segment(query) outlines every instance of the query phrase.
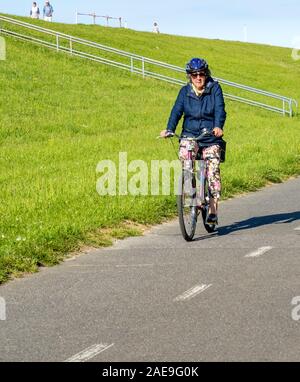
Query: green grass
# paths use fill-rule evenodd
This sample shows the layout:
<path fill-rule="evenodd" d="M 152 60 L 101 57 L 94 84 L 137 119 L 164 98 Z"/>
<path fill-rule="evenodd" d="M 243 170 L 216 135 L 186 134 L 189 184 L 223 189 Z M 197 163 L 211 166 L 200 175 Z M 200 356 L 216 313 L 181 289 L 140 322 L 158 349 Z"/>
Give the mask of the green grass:
<path fill-rule="evenodd" d="M 101 197 L 96 193 L 97 163 L 105 158 L 118 162 L 118 153 L 123 151 L 128 153 L 128 160 L 143 159 L 149 164 L 152 159 L 176 159 L 171 143 L 154 139 L 164 127 L 179 88 L 151 79 L 144 80 L 136 75 L 18 41 L 7 37 L 7 61 L 0 61 L 0 113 L 0 186 L 0 282 L 24 272 L 34 272 L 42 265 L 53 265 L 62 260 L 67 253 L 86 245 L 109 245 L 112 237 L 120 238 L 141 233 L 140 224 L 154 224 L 174 215 L 176 211 L 174 196 L 131 196 Z M 300 84 L 300 63 L 292 60 L 288 49 L 260 45 L 189 38 L 91 26 L 51 24 L 52 28 L 71 34 L 181 66 L 191 57 L 199 55 L 206 57 L 213 69 L 213 75 L 297 98 Z M 228 144 L 227 159 L 222 168 L 224 198 L 242 192 L 255 190 L 270 182 L 279 182 L 300 172 L 300 140 L 299 117 L 289 118 L 244 105 L 228 101 L 226 106 L 228 115 L 225 131 Z"/>

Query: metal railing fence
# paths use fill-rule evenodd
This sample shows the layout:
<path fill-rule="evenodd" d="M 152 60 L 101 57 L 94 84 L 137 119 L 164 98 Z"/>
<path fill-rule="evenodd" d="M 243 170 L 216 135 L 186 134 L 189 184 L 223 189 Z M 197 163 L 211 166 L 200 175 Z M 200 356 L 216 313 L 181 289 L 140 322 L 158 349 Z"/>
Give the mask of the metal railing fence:
<path fill-rule="evenodd" d="M 106 21 L 106 26 L 109 26 L 109 20 L 118 20 L 119 22 L 119 26 L 121 29 L 122 25 L 122 17 L 114 17 L 106 15 L 107 16 L 98 15 L 94 12 L 95 13 L 81 13 L 77 11 L 76 12 L 76 23 L 77 25 L 79 20 L 78 16 L 88 16 L 93 18 L 93 22 L 94 26 L 96 23 L 96 19 L 99 18 L 104 18 Z"/>
<path fill-rule="evenodd" d="M 186 80 L 181 79 L 185 77 L 185 70 L 180 67 L 107 46 L 52 30 L 4 16 L 0 15 L 0 33 L 22 40 L 38 44 L 55 50 L 69 53 L 73 55 L 115 67 L 130 71 L 132 73 L 140 74 L 144 77 L 149 77 L 164 81 L 181 86 L 186 84 Z M 224 96 L 229 99 L 265 109 L 285 115 L 293 116 L 293 109 L 298 107 L 297 101 L 291 98 L 263 90 L 229 81 L 221 78 L 215 78 L 221 84 L 230 89 L 248 94 L 242 97 L 241 94 L 234 94 L 224 91 Z M 84 51 L 87 47 L 94 49 L 94 53 Z M 37 32 L 43 36 L 33 37 L 32 32 Z M 47 40 L 44 36 L 50 36 L 53 40 Z M 18 30 L 13 30 L 10 26 L 16 26 Z M 251 99 L 249 95 L 254 95 L 257 99 Z M 29 30 L 32 34 L 27 34 Z M 112 56 L 118 57 L 112 59 Z"/>

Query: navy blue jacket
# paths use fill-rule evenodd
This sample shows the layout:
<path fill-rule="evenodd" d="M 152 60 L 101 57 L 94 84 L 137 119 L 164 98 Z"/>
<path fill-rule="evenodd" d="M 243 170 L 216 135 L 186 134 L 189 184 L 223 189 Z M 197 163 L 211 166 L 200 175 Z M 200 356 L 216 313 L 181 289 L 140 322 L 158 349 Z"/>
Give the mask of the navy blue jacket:
<path fill-rule="evenodd" d="M 192 137 L 200 136 L 202 128 L 207 128 L 211 130 L 216 127 L 223 129 L 226 118 L 225 105 L 222 90 L 218 82 L 213 80 L 212 78 L 208 78 L 204 91 L 200 97 L 196 95 L 190 83 L 181 88 L 175 103 L 172 109 L 170 117 L 168 122 L 167 129 L 169 131 L 175 132 L 178 123 L 183 114 L 184 116 L 181 135 Z M 223 140 L 214 136 L 203 138 L 203 144 L 209 146 L 220 143 Z"/>

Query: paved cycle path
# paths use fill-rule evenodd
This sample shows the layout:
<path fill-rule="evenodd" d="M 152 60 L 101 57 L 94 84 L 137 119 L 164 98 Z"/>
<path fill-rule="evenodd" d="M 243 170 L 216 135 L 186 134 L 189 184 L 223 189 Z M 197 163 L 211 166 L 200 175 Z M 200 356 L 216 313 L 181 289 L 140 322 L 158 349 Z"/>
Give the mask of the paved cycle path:
<path fill-rule="evenodd" d="M 6 301 L 6 320 L 0 320 L 0 361 L 75 361 L 79 362 L 112 361 L 300 361 L 300 296 L 300 270 L 300 178 L 298 178 L 220 203 L 219 234 L 207 234 L 200 223 L 193 242 L 187 243 L 181 237 L 177 220 L 153 228 L 144 236 L 118 241 L 111 247 L 91 252 L 52 268 L 43 269 L 37 274 L 10 282 L 0 287 L 0 296 Z"/>

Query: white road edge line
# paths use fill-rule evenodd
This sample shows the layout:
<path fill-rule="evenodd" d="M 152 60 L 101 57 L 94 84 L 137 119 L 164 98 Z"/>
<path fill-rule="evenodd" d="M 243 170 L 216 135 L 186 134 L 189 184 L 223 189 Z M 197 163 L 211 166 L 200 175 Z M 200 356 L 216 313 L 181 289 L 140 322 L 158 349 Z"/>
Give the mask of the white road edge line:
<path fill-rule="evenodd" d="M 186 301 L 191 299 L 197 295 L 203 292 L 211 286 L 213 285 L 211 284 L 208 285 L 204 284 L 200 284 L 202 285 L 197 285 L 188 290 L 182 294 L 178 296 L 174 299 L 175 302 L 182 301 Z"/>
<path fill-rule="evenodd" d="M 293 230 L 297 231 L 300 231 L 300 225 L 299 227 L 297 227 Z"/>
<path fill-rule="evenodd" d="M 97 344 L 93 345 L 79 353 L 68 359 L 63 362 L 85 362 L 99 354 L 104 351 L 113 346 L 115 344 L 111 343 L 113 344 Z"/>
<path fill-rule="evenodd" d="M 265 247 L 261 247 L 257 249 L 257 250 L 247 254 L 247 255 L 244 256 L 247 258 L 254 257 L 258 257 L 264 254 L 272 249 L 274 247 L 268 246 L 263 246 Z"/>

